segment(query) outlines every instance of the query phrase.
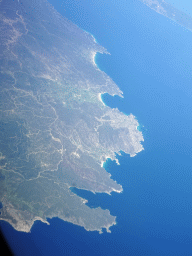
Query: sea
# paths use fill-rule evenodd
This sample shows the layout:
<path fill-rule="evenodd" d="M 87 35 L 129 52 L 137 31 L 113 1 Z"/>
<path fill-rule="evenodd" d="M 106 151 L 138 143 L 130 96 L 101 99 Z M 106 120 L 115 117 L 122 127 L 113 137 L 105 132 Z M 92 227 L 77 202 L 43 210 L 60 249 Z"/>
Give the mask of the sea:
<path fill-rule="evenodd" d="M 138 0 L 105 1 L 99 0 L 75 0 L 49 0 L 56 10 L 83 29 L 93 35 L 99 43 L 107 49 L 111 55 L 97 54 L 95 60 L 98 67 L 109 75 L 116 83 L 124 93 L 124 98 L 113 97 L 106 94 L 102 95 L 103 102 L 112 108 L 116 107 L 125 114 L 133 114 L 137 119 L 144 138 L 144 150 L 132 158 L 124 153 L 118 157 L 120 165 L 108 159 L 104 166 L 114 179 L 123 186 L 123 193 L 101 194 L 96 194 L 86 191 L 74 189 L 77 194 L 87 199 L 89 207 L 96 207 L 100 206 L 104 209 L 109 209 L 112 215 L 117 216 L 117 224 L 111 228 L 111 233 L 86 232 L 83 228 L 63 221 L 58 218 L 49 219 L 50 225 L 37 221 L 33 225 L 30 233 L 16 232 L 7 222 L 1 222 L 0 225 L 15 255 L 26 255 L 30 256 L 39 255 L 48 255 L 119 256 L 192 256 L 192 250 L 192 33 L 170 19 L 155 12 Z"/>

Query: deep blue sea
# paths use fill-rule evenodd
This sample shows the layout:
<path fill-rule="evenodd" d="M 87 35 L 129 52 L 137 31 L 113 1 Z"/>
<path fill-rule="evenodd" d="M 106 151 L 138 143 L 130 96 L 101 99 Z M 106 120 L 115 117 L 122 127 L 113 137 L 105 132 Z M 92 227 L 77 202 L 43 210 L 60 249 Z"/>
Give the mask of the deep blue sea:
<path fill-rule="evenodd" d="M 108 1 L 96 0 L 70 0 L 62 1 L 50 0 L 49 2 L 61 13 L 80 27 L 94 35 L 97 41 L 109 51 L 111 55 L 96 54 L 96 64 L 113 79 L 124 93 L 124 99 L 103 94 L 103 99 L 106 105 L 119 108 L 119 110 L 127 114 L 132 113 L 138 120 L 145 139 L 143 144 L 145 149 L 136 156 L 132 158 L 124 154 L 119 158 L 120 166 L 109 160 L 105 165 L 106 170 L 110 172 L 115 180 L 123 186 L 124 191 L 120 194 L 112 193 L 112 196 L 101 194 L 94 195 L 90 192 L 75 190 L 80 195 L 88 199 L 90 207 L 100 206 L 104 209 L 109 209 L 112 215 L 117 216 L 117 225 L 111 228 L 112 234 L 104 232 L 101 236 L 96 232 L 87 232 L 82 228 L 63 221 L 57 218 L 51 219 L 49 226 L 37 220 L 29 234 L 15 231 L 9 224 L 1 221 L 1 225 L 16 255 L 51 255 L 116 256 L 120 255 L 135 256 L 192 256 L 192 250 L 192 96 L 192 33 L 165 17 L 158 14 L 140 2 L 135 0 Z"/>

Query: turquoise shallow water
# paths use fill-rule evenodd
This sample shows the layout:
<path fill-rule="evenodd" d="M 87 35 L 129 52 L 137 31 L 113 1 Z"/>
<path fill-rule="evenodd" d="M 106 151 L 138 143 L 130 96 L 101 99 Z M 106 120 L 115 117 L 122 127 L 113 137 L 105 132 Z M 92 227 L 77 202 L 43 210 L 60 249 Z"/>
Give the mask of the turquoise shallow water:
<path fill-rule="evenodd" d="M 34 225 L 30 234 L 16 232 L 6 223 L 0 223 L 17 255 L 102 255 L 175 256 L 192 255 L 191 243 L 192 239 L 192 166 L 191 158 L 192 154 L 191 144 L 192 136 L 192 89 L 191 84 L 192 70 L 191 66 L 192 53 L 191 46 L 192 34 L 160 15 L 154 12 L 138 1 L 123 1 L 118 5 L 113 1 L 64 1 L 65 8 L 61 9 L 61 2 L 52 0 L 51 2 L 56 8 L 79 26 L 92 33 L 100 44 L 107 48 L 111 55 L 96 54 L 96 62 L 101 69 L 114 79 L 124 93 L 124 99 L 103 94 L 102 98 L 109 107 L 117 107 L 126 114 L 133 113 L 139 121 L 144 137 L 144 151 L 140 152 L 136 157 L 132 158 L 124 154 L 119 158 L 120 166 L 109 160 L 105 165 L 106 170 L 112 174 L 112 178 L 122 185 L 124 190 L 121 194 L 114 193 L 110 196 L 103 194 L 94 195 L 89 192 L 75 189 L 76 193 L 88 199 L 90 208 L 100 206 L 104 209 L 109 209 L 111 213 L 117 217 L 117 225 L 111 228 L 112 233 L 100 235 L 96 232 L 87 232 L 81 228 L 55 218 L 50 220 L 51 226 L 37 221 Z"/>

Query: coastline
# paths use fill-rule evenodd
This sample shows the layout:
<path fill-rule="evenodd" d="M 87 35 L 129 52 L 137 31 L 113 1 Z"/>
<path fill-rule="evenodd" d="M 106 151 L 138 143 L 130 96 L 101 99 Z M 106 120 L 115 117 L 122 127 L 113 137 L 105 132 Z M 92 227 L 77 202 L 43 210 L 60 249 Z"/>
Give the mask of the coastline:
<path fill-rule="evenodd" d="M 12 222 L 12 221 L 4 219 L 0 219 L 0 223 L 1 221 L 4 222 L 9 223 L 13 228 L 15 230 L 19 232 L 30 233 L 33 226 L 36 220 L 37 221 L 41 221 L 41 222 L 46 224 L 49 225 L 51 224 L 49 222 L 45 220 L 40 217 L 34 217 L 36 218 L 32 219 L 30 223 L 25 223 L 21 221 L 20 221 L 19 225 L 18 223 L 17 225 Z"/>
<path fill-rule="evenodd" d="M 51 225 L 47 221 L 39 217 L 36 217 L 30 220 L 18 219 L 17 218 L 17 223 L 15 224 L 10 220 L 4 220 L 6 221 L 13 226 L 15 230 L 20 231 L 26 232 L 30 232 L 31 228 L 36 220 L 40 220 L 40 221 L 49 225 Z M 103 52 L 98 50 L 99 51 L 92 51 L 92 61 L 96 69 L 97 69 L 101 72 L 103 72 L 99 67 L 95 60 L 97 52 L 98 53 L 106 53 L 110 54 L 106 51 L 105 50 L 105 48 L 100 48 L 103 49 L 104 49 Z M 102 98 L 102 93 L 99 93 L 98 96 L 99 101 L 105 106 L 107 106 L 104 102 Z M 104 167 L 104 163 L 106 163 L 106 161 L 109 157 L 112 160 L 110 157 L 111 156 L 105 156 L 105 161 L 103 162 L 102 160 L 101 166 Z M 89 35 L 91 35 L 95 43 L 97 43 L 95 37 L 86 31 Z M 117 190 L 114 189 L 112 190 L 119 193 L 123 191 L 121 190 Z M 119 166 L 119 161 L 115 159 L 116 162 Z M 113 96 L 116 95 L 118 94 L 113 94 Z M 78 225 L 79 224 L 73 223 L 76 225 Z M 55 140 L 53 136 L 52 138 L 54 140 Z M 14 207 L 13 210 L 14 212 Z M 109 192 L 108 194 L 110 194 Z M 115 155 L 115 152 L 114 153 Z"/>
<path fill-rule="evenodd" d="M 99 93 L 98 96 L 99 101 L 104 105 L 102 106 L 107 106 L 104 102 L 102 98 L 102 93 Z"/>

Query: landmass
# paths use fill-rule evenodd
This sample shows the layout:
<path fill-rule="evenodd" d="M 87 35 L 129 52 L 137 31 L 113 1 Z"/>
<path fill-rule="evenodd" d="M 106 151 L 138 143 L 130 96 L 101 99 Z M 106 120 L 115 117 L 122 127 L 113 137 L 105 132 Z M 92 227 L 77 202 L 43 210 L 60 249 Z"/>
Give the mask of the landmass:
<path fill-rule="evenodd" d="M 181 11 L 176 8 L 172 5 L 163 0 L 139 0 L 142 2 L 153 10 L 162 15 L 170 19 L 179 24 L 185 28 L 191 31 L 192 31 L 192 17 L 184 12 Z"/>
<path fill-rule="evenodd" d="M 45 0 L 0 0 L 0 50 L 0 154 L 0 200 L 2 204 L 0 219 L 8 222 L 18 231 L 29 232 L 35 220 L 40 220 L 48 224 L 47 218 L 58 217 L 63 220 L 81 226 L 90 231 L 99 231 L 101 234 L 104 227 L 110 233 L 110 227 L 116 224 L 116 217 L 111 215 L 109 210 L 88 207 L 86 200 L 73 193 L 69 188 L 74 187 L 98 193 L 122 192 L 122 186 L 112 179 L 110 174 L 102 167 L 107 158 L 114 160 L 118 163 L 117 156 L 122 151 L 132 156 L 143 150 L 143 135 L 137 128 L 139 124 L 133 114 L 125 115 L 117 109 L 111 109 L 102 102 L 101 95 L 105 93 L 122 97 L 122 92 L 107 74 L 98 69 L 94 61 L 95 53 L 108 53 L 106 49 L 96 43 L 93 37 L 57 13 L 51 5 Z"/>

